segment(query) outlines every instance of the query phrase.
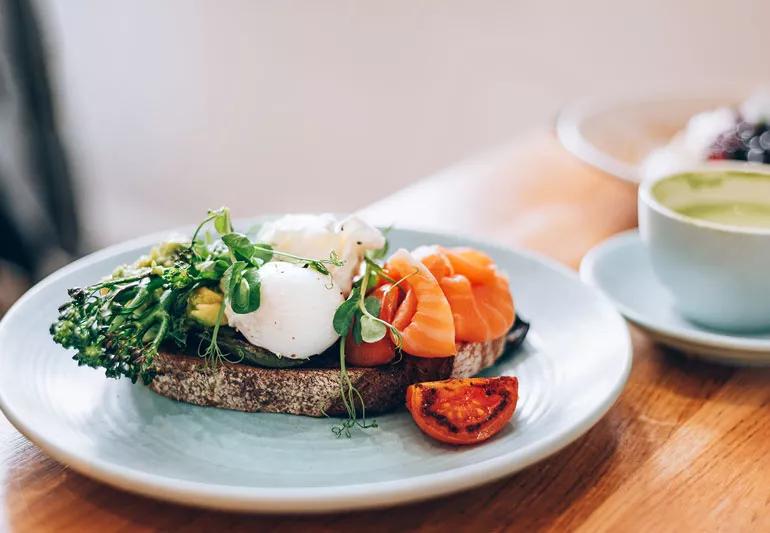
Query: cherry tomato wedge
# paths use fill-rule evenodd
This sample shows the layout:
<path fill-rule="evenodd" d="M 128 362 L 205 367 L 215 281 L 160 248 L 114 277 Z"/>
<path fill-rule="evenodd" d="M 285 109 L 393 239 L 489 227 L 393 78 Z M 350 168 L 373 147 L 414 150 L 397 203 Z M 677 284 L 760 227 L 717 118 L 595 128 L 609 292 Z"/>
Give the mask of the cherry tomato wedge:
<path fill-rule="evenodd" d="M 503 376 L 491 378 L 469 378 L 419 383 L 409 386 L 406 393 L 406 405 L 418 427 L 426 434 L 444 443 L 459 445 L 475 444 L 484 441 L 499 432 L 510 420 L 515 410 L 518 398 L 518 381 L 516 377 Z"/>
<path fill-rule="evenodd" d="M 345 353 L 346 361 L 349 365 L 366 367 L 377 366 L 389 363 L 395 356 L 395 345 L 389 334 L 375 343 L 356 343 L 351 332 L 346 339 Z M 399 304 L 399 289 L 391 290 L 392 284 L 382 284 L 369 294 L 375 297 L 380 301 L 380 309 L 379 318 L 389 323 L 392 322 Z"/>

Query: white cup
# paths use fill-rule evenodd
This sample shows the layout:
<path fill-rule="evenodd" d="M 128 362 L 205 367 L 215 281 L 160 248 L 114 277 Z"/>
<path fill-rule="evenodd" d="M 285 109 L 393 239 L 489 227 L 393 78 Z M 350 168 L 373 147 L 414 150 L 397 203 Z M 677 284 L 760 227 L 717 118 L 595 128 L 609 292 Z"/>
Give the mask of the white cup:
<path fill-rule="evenodd" d="M 741 202 L 770 205 L 770 171 L 768 166 L 725 165 L 702 167 L 690 172 L 664 176 L 644 182 L 640 187 L 638 201 L 640 234 L 646 245 L 655 275 L 673 296 L 678 310 L 687 318 L 708 327 L 734 332 L 757 332 L 770 329 L 770 228 L 726 225 L 680 214 L 676 210 L 695 205 Z"/>

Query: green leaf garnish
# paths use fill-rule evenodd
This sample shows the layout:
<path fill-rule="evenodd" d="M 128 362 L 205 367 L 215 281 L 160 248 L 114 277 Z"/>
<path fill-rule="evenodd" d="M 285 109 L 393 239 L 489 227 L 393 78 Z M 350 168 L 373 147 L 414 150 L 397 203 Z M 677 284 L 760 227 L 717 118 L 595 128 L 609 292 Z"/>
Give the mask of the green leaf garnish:
<path fill-rule="evenodd" d="M 336 333 L 342 337 L 346 337 L 349 331 L 358 307 L 358 299 L 359 289 L 358 287 L 354 287 L 350 295 L 337 309 L 333 318 L 333 326 Z"/>
<path fill-rule="evenodd" d="M 364 343 L 361 330 L 361 321 L 360 319 L 362 315 L 357 308 L 353 323 L 352 334 L 354 342 L 357 345 Z"/>
<path fill-rule="evenodd" d="M 235 286 L 240 282 L 240 275 L 247 265 L 244 261 L 237 261 L 232 263 L 223 275 L 221 284 L 224 289 L 225 296 L 233 293 Z"/>
<path fill-rule="evenodd" d="M 239 289 L 239 299 L 245 305 L 239 308 L 243 309 L 235 312 L 239 313 L 249 313 L 255 311 L 259 308 L 261 301 L 261 281 L 258 269 L 254 267 L 244 269 Z M 245 290 L 248 294 L 242 294 Z"/>
<path fill-rule="evenodd" d="M 372 343 L 376 342 L 384 338 L 387 333 L 387 328 L 382 321 L 372 319 L 371 317 L 379 317 L 381 305 L 379 300 L 375 297 L 369 296 L 364 299 L 364 305 L 369 314 L 365 315 L 361 314 L 357 320 L 360 325 L 360 337 L 363 342 Z"/>
<path fill-rule="evenodd" d="M 369 343 L 374 343 L 384 338 L 387 333 L 387 327 L 379 321 L 374 320 L 369 316 L 364 316 L 360 317 L 361 329 L 361 337 L 364 342 Z"/>
<path fill-rule="evenodd" d="M 217 210 L 209 210 L 207 216 L 198 226 L 195 230 L 191 239 L 190 248 L 193 249 L 198 239 L 198 235 L 203 228 L 207 224 L 213 221 L 216 229 L 220 234 L 223 234 L 232 232 L 232 228 L 229 208 L 223 207 Z"/>
<path fill-rule="evenodd" d="M 268 244 L 259 244 L 254 246 L 254 249 L 252 257 L 252 261 L 261 261 L 261 263 L 267 263 L 272 259 L 275 254 L 275 252 L 272 246 Z"/>
<path fill-rule="evenodd" d="M 251 259 L 255 252 L 254 245 L 246 236 L 240 233 L 231 232 L 221 236 L 222 241 L 239 260 L 248 261 Z"/>
<path fill-rule="evenodd" d="M 373 296 L 367 296 L 364 300 L 364 304 L 367 311 L 372 315 L 378 317 L 381 309 L 381 304 L 379 299 Z"/>
<path fill-rule="evenodd" d="M 225 289 L 225 298 L 230 304 L 233 311 L 238 314 L 245 314 L 258 310 L 260 303 L 260 293 L 261 283 L 257 267 L 249 267 L 245 261 L 238 261 L 233 263 L 223 277 L 223 285 Z"/>
<path fill-rule="evenodd" d="M 367 422 L 366 415 L 366 406 L 363 397 L 360 392 L 353 384 L 347 371 L 345 356 L 345 340 L 343 337 L 339 343 L 339 356 L 340 368 L 339 383 L 341 400 L 348 414 L 348 418 L 338 424 L 332 426 L 332 432 L 339 438 L 343 436 L 348 438 L 352 437 L 351 430 L 357 426 L 363 429 L 377 428 L 378 425 L 376 421 Z M 360 406 L 360 418 L 359 413 L 357 406 Z"/>
<path fill-rule="evenodd" d="M 216 212 L 213 221 L 216 231 L 222 235 L 232 232 L 232 226 L 230 217 L 230 213 L 229 209 L 222 208 Z"/>

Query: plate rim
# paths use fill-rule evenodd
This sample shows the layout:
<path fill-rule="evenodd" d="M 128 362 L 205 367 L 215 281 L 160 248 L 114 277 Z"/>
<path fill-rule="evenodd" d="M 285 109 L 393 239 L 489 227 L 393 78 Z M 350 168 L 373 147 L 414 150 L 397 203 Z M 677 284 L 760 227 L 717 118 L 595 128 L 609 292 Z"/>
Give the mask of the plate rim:
<path fill-rule="evenodd" d="M 737 338 L 716 332 L 689 330 L 670 327 L 655 321 L 648 320 L 645 316 L 619 301 L 604 289 L 596 274 L 597 266 L 604 256 L 626 246 L 640 245 L 642 242 L 637 228 L 615 234 L 590 249 L 581 262 L 579 271 L 581 279 L 586 283 L 601 291 L 616 307 L 621 314 L 629 320 L 652 332 L 659 332 L 669 337 L 709 348 L 720 348 L 728 350 L 739 350 L 759 354 L 770 354 L 770 339 L 764 340 Z"/>
<path fill-rule="evenodd" d="M 269 513 L 325 513 L 383 507 L 435 498 L 479 486 L 513 474 L 561 450 L 587 432 L 610 410 L 625 387 L 633 363 L 633 350 L 628 326 L 610 300 L 594 287 L 586 286 L 620 329 L 618 352 L 616 356 L 623 363 L 606 397 L 589 414 L 562 432 L 553 433 L 541 441 L 479 462 L 442 471 L 394 480 L 336 486 L 291 487 L 273 488 L 235 486 L 174 479 L 117 464 L 105 460 L 84 458 L 49 440 L 15 413 L 6 395 L 0 389 L 0 409 L 15 428 L 52 458 L 91 478 L 133 493 L 158 499 L 205 508 L 234 511 Z M 149 245 L 184 228 L 157 232 L 110 246 L 87 255 L 47 276 L 26 292 L 8 311 L 0 323 L 0 342 L 7 334 L 8 325 L 29 299 L 59 279 L 89 264 L 137 247 Z M 490 241 L 462 235 L 458 237 L 504 252 L 519 255 L 574 281 L 583 284 L 577 273 L 553 259 L 532 251 L 506 247 Z M 458 238 L 446 233 L 399 227 L 398 229 L 419 234 L 427 239 Z M 268 217 L 247 218 L 251 223 Z"/>

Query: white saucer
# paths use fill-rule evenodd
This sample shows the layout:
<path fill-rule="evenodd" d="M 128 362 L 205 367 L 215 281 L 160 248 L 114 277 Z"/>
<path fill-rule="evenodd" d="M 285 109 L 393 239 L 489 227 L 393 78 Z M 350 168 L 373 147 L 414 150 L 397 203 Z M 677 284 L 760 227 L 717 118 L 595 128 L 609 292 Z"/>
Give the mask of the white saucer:
<path fill-rule="evenodd" d="M 580 272 L 583 281 L 598 288 L 605 293 L 627 319 L 648 332 L 658 342 L 700 357 L 725 363 L 749 365 L 770 365 L 770 332 L 761 334 L 736 334 L 712 330 L 688 321 L 679 314 L 670 295 L 654 276 L 645 248 L 637 231 L 633 230 L 616 235 L 593 248 L 582 261 Z"/>

